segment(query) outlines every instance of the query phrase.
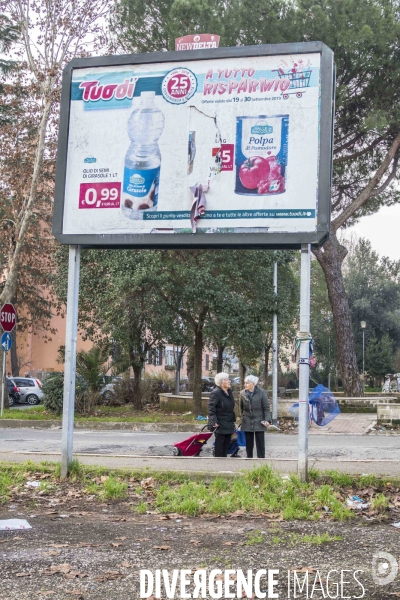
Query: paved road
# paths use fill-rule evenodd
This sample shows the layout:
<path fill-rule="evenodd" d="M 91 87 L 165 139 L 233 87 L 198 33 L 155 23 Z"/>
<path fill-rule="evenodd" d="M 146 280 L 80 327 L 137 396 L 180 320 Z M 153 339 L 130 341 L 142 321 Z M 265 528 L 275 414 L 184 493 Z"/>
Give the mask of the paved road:
<path fill-rule="evenodd" d="M 135 432 L 117 431 L 74 431 L 74 453 L 84 454 L 109 455 L 171 456 L 174 442 L 182 441 L 191 435 L 190 433 Z M 309 457 L 313 459 L 337 461 L 344 460 L 400 461 L 400 436 L 383 435 L 379 436 L 363 436 L 352 434 L 332 434 L 326 435 L 309 435 Z M 61 430 L 13 429 L 0 429 L 0 452 L 60 453 Z M 274 459 L 297 460 L 298 436 L 275 433 L 266 435 L 267 458 Z M 206 457 L 211 455 L 211 444 L 208 443 L 201 454 Z M 244 448 L 240 451 L 244 456 Z"/>

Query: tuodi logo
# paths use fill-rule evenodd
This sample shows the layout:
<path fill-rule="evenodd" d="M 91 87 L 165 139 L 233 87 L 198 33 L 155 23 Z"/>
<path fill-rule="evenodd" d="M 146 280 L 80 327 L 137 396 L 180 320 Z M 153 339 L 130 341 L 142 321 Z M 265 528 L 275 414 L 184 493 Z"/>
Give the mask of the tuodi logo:
<path fill-rule="evenodd" d="M 132 99 L 134 94 L 136 84 L 138 77 L 125 78 L 124 81 L 118 84 L 114 83 L 102 84 L 97 80 L 87 81 L 83 81 L 78 87 L 84 91 L 82 97 L 84 102 L 96 102 L 100 100 L 107 101 L 114 99 L 117 100 L 124 100 L 125 98 Z"/>
<path fill-rule="evenodd" d="M 272 134 L 273 132 L 273 127 L 264 122 L 260 121 L 254 125 L 251 129 L 251 133 L 254 134 L 261 134 L 259 135 Z"/>

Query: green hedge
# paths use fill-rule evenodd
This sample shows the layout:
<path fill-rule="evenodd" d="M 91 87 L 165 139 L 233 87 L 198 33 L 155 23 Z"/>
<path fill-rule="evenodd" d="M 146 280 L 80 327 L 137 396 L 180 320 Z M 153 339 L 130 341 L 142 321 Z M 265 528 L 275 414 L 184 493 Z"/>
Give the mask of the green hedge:
<path fill-rule="evenodd" d="M 54 373 L 46 379 L 43 385 L 43 390 L 44 396 L 42 402 L 46 409 L 58 416 L 62 414 L 63 406 L 64 373 Z M 78 377 L 76 380 L 75 395 L 75 409 L 77 413 L 86 412 L 88 389 L 86 382 L 82 379 Z"/>

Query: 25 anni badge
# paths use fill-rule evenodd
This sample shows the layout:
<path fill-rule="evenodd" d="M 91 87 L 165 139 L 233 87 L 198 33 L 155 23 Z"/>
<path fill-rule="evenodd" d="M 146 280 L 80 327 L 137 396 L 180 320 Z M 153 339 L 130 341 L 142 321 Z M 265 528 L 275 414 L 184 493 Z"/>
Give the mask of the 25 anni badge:
<path fill-rule="evenodd" d="M 167 73 L 162 82 L 162 94 L 165 100 L 173 104 L 177 104 L 177 105 L 186 103 L 195 93 L 197 89 L 197 79 L 193 72 L 186 68 L 176 68 Z"/>

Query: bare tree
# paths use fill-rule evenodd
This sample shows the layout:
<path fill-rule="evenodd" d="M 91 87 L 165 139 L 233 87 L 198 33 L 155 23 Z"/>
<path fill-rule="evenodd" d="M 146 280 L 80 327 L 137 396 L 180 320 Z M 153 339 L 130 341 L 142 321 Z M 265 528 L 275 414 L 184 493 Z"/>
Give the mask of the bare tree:
<path fill-rule="evenodd" d="M 13 243 L 9 251 L 4 265 L 5 283 L 0 296 L 0 303 L 12 301 L 16 296 L 18 284 L 18 273 L 23 265 L 22 257 L 26 241 L 31 232 L 36 206 L 40 198 L 41 178 L 44 158 L 49 159 L 54 158 L 54 147 L 48 145 L 49 139 L 54 138 L 57 127 L 56 118 L 52 121 L 59 99 L 62 68 L 73 58 L 87 54 L 98 49 L 96 41 L 101 30 L 102 20 L 109 11 L 110 0 L 0 0 L 0 9 L 18 29 L 20 33 L 20 41 L 15 42 L 15 57 L 20 63 L 20 68 L 24 69 L 34 95 L 36 117 L 34 150 L 27 157 L 31 162 L 31 173 L 26 184 L 20 209 L 13 221 Z M 9 189 L 8 194 L 12 195 L 13 190 Z"/>

